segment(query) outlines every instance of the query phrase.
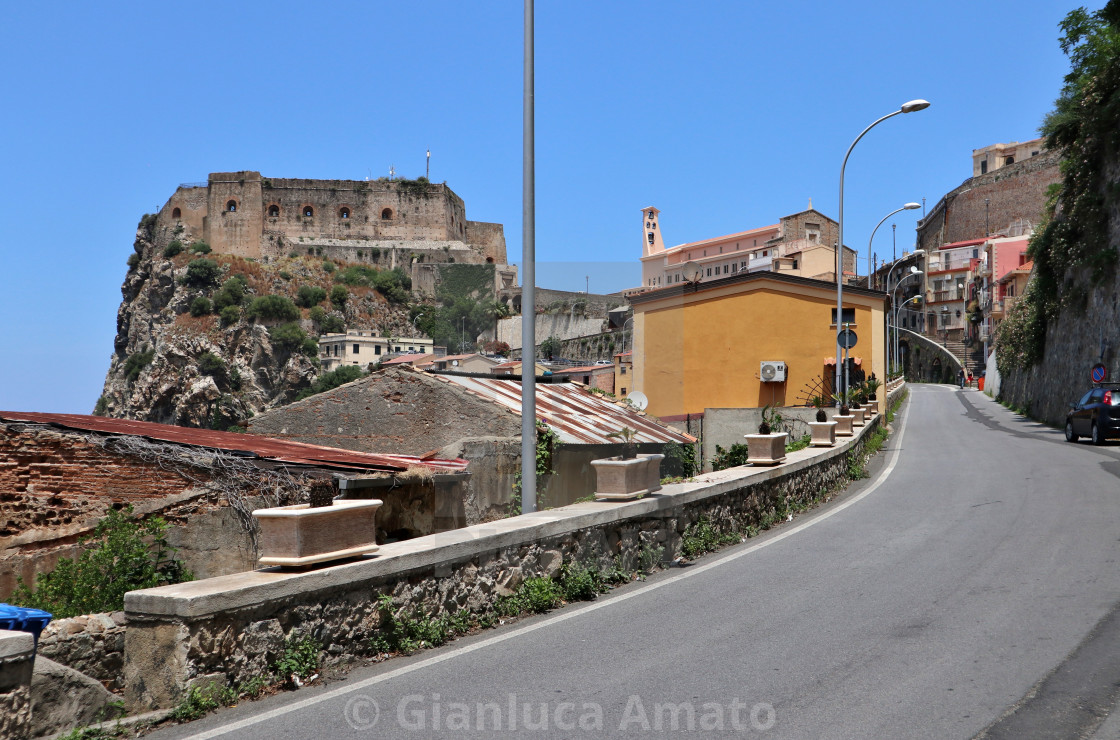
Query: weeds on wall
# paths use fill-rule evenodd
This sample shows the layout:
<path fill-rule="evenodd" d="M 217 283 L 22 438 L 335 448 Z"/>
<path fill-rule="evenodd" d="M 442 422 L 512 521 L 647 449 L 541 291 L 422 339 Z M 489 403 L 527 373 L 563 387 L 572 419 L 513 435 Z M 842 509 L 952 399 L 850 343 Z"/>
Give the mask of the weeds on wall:
<path fill-rule="evenodd" d="M 553 454 L 556 446 L 559 442 L 559 436 L 544 423 L 537 420 L 536 427 L 535 463 L 537 481 L 537 510 L 548 508 L 543 485 L 546 481 L 546 476 L 554 474 L 553 465 Z M 522 484 L 521 471 L 516 474 L 513 486 L 513 497 L 510 504 L 509 516 L 519 516 L 522 512 L 521 502 Z"/>

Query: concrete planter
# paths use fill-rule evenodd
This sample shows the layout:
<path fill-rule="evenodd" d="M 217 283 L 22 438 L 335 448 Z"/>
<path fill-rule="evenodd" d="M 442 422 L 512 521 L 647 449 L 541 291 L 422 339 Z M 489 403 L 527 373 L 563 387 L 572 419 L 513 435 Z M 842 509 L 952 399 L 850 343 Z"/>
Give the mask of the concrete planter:
<path fill-rule="evenodd" d="M 787 433 L 772 433 L 770 434 L 752 434 L 744 435 L 748 446 L 748 463 L 755 465 L 776 465 L 784 461 L 786 457 L 785 448 Z"/>
<path fill-rule="evenodd" d="M 808 422 L 811 429 L 811 446 L 834 446 L 836 439 L 836 433 L 837 421 L 814 422 Z"/>
<path fill-rule="evenodd" d="M 659 454 L 640 454 L 634 459 L 625 459 L 614 457 L 590 461 L 596 475 L 596 485 L 595 496 L 597 500 L 626 500 L 636 498 L 660 490 L 660 463 L 665 455 Z"/>
<path fill-rule="evenodd" d="M 841 415 L 837 414 L 832 417 L 837 424 L 836 430 L 835 432 L 837 436 L 853 436 L 853 424 L 854 416 L 850 414 L 848 415 Z"/>
<path fill-rule="evenodd" d="M 862 407 L 858 408 L 851 408 L 850 412 L 853 417 L 853 426 L 857 427 L 859 426 L 863 426 L 865 422 L 865 417 L 866 409 Z"/>
<path fill-rule="evenodd" d="M 303 504 L 255 510 L 251 513 L 260 525 L 259 543 L 261 555 L 259 562 L 261 566 L 299 566 L 321 563 L 375 552 L 379 549 L 376 540 L 375 514 L 383 501 L 376 499 L 362 500 L 337 500 L 329 507 L 310 508 L 308 504 Z"/>

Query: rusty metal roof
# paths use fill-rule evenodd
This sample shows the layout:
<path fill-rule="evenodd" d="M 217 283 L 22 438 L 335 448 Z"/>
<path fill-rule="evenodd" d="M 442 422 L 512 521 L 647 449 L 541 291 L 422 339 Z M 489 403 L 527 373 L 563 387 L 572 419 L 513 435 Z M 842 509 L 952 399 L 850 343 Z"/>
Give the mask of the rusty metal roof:
<path fill-rule="evenodd" d="M 384 471 L 390 472 L 406 470 L 410 466 L 425 466 L 441 472 L 459 472 L 466 469 L 468 462 L 464 460 L 425 459 L 402 455 L 366 453 L 271 438 L 262 436 L 175 426 L 148 422 L 85 415 L 0 411 L 0 420 L 47 424 L 69 429 L 121 435 L 134 435 L 160 441 L 228 451 L 278 462 L 329 468 Z"/>
<path fill-rule="evenodd" d="M 639 443 L 695 443 L 694 438 L 624 405 L 614 403 L 600 396 L 590 393 L 571 383 L 536 384 L 536 416 L 559 436 L 561 443 L 600 444 L 618 443 L 618 439 L 608 438 L 608 434 L 628 427 L 638 432 L 634 440 Z M 440 375 L 433 377 L 462 387 L 519 414 L 521 409 L 521 381 L 494 377 L 483 377 Z"/>

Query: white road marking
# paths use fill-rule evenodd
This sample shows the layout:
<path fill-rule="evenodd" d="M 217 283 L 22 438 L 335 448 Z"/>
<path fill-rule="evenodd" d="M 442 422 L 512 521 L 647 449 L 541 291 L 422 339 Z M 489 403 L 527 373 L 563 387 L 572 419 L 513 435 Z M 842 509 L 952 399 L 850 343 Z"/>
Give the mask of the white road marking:
<path fill-rule="evenodd" d="M 318 694 L 314 697 L 269 710 L 224 726 L 189 736 L 184 740 L 207 740 L 231 733 L 372 686 L 553 625 L 604 608 L 641 596 L 681 580 L 701 574 L 781 541 L 835 515 L 870 495 L 882 485 L 896 466 L 901 450 L 909 406 L 898 420 L 898 432 L 888 462 L 875 482 L 861 493 L 821 514 L 753 546 L 735 552 L 702 565 L 690 567 L 681 573 L 610 598 L 573 609 L 569 608 L 559 615 L 497 635 L 470 645 L 451 650 L 400 668 Z"/>

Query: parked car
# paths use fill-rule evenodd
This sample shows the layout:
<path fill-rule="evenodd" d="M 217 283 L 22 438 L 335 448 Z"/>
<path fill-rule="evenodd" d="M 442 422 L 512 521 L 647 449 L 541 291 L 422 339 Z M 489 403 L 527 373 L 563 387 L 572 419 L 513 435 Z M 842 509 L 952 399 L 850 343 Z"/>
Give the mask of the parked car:
<path fill-rule="evenodd" d="M 1072 404 L 1065 423 L 1065 435 L 1068 442 L 1075 442 L 1082 436 L 1088 436 L 1093 444 L 1103 444 L 1108 437 L 1120 437 L 1120 384 L 1102 384 L 1091 389 L 1078 401 Z"/>

